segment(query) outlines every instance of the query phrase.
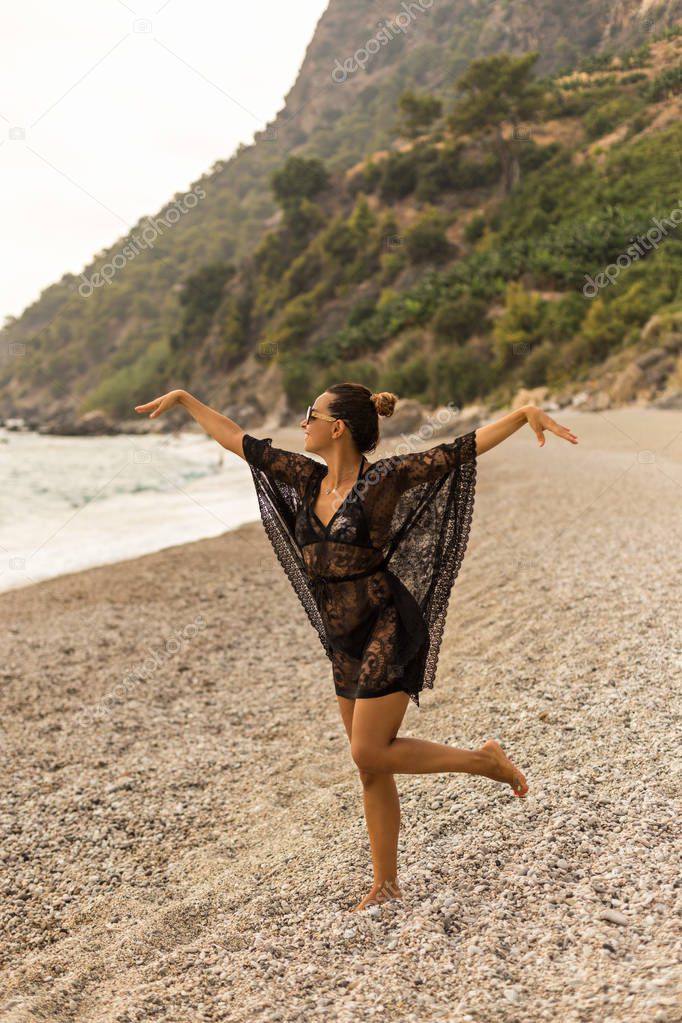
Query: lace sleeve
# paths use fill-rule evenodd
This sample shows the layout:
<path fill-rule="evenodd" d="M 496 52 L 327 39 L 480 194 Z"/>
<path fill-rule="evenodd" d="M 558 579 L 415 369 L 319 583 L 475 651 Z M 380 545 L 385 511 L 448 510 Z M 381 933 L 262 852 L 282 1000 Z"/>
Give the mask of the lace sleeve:
<path fill-rule="evenodd" d="M 456 438 L 451 442 L 445 442 L 420 452 L 412 452 L 402 455 L 390 456 L 380 462 L 387 463 L 385 473 L 392 479 L 399 494 L 423 483 L 434 481 L 468 463 L 476 463 L 476 431 L 474 430 Z"/>
<path fill-rule="evenodd" d="M 326 632 L 326 627 L 317 604 L 316 594 L 311 585 L 296 528 L 298 513 L 305 498 L 305 488 L 319 462 L 305 455 L 271 447 L 271 438 L 259 439 L 244 433 L 243 438 L 244 455 L 251 472 L 257 496 L 262 522 L 275 553 L 309 618 L 316 629 L 327 656 L 331 659 L 332 651 Z"/>
<path fill-rule="evenodd" d="M 251 465 L 263 471 L 269 478 L 278 480 L 288 484 L 302 497 L 311 474 L 318 463 L 307 455 L 283 449 L 272 447 L 272 438 L 259 439 L 245 433 L 242 439 L 245 459 Z"/>

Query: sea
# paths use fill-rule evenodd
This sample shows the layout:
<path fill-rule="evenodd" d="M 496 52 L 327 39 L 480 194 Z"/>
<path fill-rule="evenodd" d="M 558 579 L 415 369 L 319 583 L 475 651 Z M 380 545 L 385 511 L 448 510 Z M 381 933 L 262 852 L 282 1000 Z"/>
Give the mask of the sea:
<path fill-rule="evenodd" d="M 220 534 L 259 519 L 259 510 L 249 464 L 208 436 L 190 432 L 83 437 L 56 436 L 0 428 L 0 591 L 10 590 L 67 573 L 124 560 L 172 546 Z"/>

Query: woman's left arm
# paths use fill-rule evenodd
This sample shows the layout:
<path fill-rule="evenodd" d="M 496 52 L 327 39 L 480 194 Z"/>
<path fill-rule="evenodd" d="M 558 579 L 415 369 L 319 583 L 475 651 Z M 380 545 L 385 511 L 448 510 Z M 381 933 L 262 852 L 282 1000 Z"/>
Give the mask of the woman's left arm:
<path fill-rule="evenodd" d="M 527 405 L 515 410 L 495 421 L 476 430 L 476 450 L 477 456 L 489 450 L 504 440 L 527 422 L 536 433 L 540 446 L 544 446 L 545 440 L 543 431 L 548 430 L 575 444 L 579 443 L 577 437 L 570 429 L 559 424 L 542 410 L 532 405 Z"/>

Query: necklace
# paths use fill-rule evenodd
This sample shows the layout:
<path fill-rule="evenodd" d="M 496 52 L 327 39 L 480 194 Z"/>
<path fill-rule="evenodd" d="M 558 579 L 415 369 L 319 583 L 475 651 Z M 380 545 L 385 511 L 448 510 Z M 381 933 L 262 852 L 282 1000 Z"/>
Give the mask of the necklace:
<path fill-rule="evenodd" d="M 338 487 L 331 487 L 324 491 L 326 496 L 333 492 L 338 492 Z M 345 478 L 351 478 L 347 475 L 341 478 L 338 482 L 342 482 Z M 359 474 L 359 469 L 358 469 L 355 475 Z M 359 467 L 362 468 L 362 460 Z"/>

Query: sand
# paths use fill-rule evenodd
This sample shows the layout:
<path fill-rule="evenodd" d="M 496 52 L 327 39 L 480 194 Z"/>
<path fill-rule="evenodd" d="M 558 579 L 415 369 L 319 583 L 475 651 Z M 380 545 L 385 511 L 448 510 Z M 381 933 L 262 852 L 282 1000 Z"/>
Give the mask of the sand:
<path fill-rule="evenodd" d="M 359 780 L 333 692 L 330 663 L 258 522 L 220 536 L 0 594 L 4 627 L 0 665 L 3 743 L 0 1008 L 2 1021 L 264 1020 L 397 1019 L 411 1021 L 679 1021 L 682 986 L 682 873 L 680 869 L 680 609 L 682 413 L 637 408 L 601 413 L 554 413 L 580 437 L 577 447 L 550 435 L 542 450 L 527 426 L 479 459 L 474 519 L 468 552 L 451 598 L 435 687 L 408 708 L 401 733 L 474 749 L 494 736 L 525 773 L 532 789 L 524 801 L 498 782 L 462 774 L 397 775 L 402 804 L 399 877 L 405 898 L 356 915 L 348 912 L 370 888 L 371 866 Z M 279 430 L 274 443 L 300 448 L 300 435 Z"/>

